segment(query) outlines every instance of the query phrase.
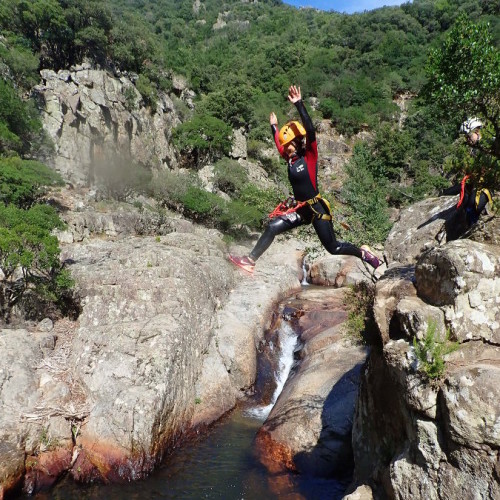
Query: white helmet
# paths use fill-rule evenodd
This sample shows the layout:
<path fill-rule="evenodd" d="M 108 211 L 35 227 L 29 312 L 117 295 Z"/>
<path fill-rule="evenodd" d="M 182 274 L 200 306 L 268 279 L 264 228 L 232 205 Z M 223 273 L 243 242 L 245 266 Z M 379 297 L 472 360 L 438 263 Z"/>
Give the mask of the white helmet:
<path fill-rule="evenodd" d="M 463 122 L 460 128 L 460 132 L 462 133 L 469 134 L 475 130 L 476 129 L 482 127 L 482 122 L 476 117 L 472 117 L 474 118 L 470 118 Z"/>

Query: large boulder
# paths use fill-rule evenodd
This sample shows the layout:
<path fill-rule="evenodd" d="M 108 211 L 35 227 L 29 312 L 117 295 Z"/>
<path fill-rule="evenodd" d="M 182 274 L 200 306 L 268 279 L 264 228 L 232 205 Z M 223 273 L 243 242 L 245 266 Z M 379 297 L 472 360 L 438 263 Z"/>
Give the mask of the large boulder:
<path fill-rule="evenodd" d="M 45 353 L 54 348 L 54 335 L 50 333 L 20 329 L 0 329 L 0 336 L 0 409 L 0 499 L 17 487 L 22 479 L 25 471 L 25 458 L 35 452 L 42 442 L 44 432 L 41 426 L 41 417 L 35 412 L 41 395 L 40 388 L 40 377 L 37 371 Z"/>
<path fill-rule="evenodd" d="M 499 337 L 500 311 L 498 282 L 500 254 L 497 246 L 462 239 L 429 249 L 418 258 L 416 266 L 392 266 L 376 286 L 375 313 L 381 335 L 381 348 L 373 350 L 366 370 L 363 375 L 353 432 L 357 484 L 370 483 L 377 494 L 402 499 L 482 498 L 491 500 L 500 497 L 499 455 L 500 449 L 498 426 L 500 415 L 499 362 L 500 358 Z M 417 359 L 413 345 L 415 340 L 428 347 L 425 362 L 434 363 L 441 355 L 446 367 L 443 375 L 433 380 L 424 375 L 421 359 Z M 456 342 L 456 350 L 448 349 L 451 340 Z"/>
<path fill-rule="evenodd" d="M 456 196 L 445 196 L 437 198 L 429 198 L 416 203 L 400 213 L 399 219 L 394 224 L 386 240 L 384 247 L 385 256 L 389 263 L 396 262 L 403 264 L 414 265 L 422 252 L 428 249 L 433 248 L 447 241 L 447 222 L 456 218 Z"/>

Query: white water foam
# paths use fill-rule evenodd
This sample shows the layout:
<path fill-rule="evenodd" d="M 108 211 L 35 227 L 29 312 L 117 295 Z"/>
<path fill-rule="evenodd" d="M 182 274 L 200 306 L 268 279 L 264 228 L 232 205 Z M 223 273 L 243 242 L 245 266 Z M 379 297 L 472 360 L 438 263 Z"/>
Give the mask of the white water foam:
<path fill-rule="evenodd" d="M 251 416 L 263 421 L 266 419 L 273 407 L 282 391 L 293 364 L 294 358 L 294 352 L 297 344 L 298 338 L 290 325 L 286 322 L 282 322 L 279 332 L 279 337 L 281 350 L 276 377 L 277 386 L 274 393 L 270 404 L 265 406 L 261 406 L 250 409 L 245 412 L 248 416 Z"/>
<path fill-rule="evenodd" d="M 301 283 L 301 285 L 309 285 L 309 283 L 307 280 L 307 270 L 306 263 L 306 259 L 305 256 L 302 262 L 302 267 L 303 277 Z"/>

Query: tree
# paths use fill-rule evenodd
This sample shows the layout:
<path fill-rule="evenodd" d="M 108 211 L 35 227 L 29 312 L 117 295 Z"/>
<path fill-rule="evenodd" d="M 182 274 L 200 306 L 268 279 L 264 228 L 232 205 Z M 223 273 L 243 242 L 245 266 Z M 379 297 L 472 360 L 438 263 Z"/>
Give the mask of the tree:
<path fill-rule="evenodd" d="M 500 161 L 500 52 L 494 43 L 487 24 L 471 22 L 463 13 L 457 19 L 441 47 L 431 51 L 427 68 L 428 82 L 422 91 L 428 102 L 436 103 L 442 113 L 460 122 L 469 117 L 476 116 L 481 118 L 485 124 L 483 138 L 476 147 Z"/>
<path fill-rule="evenodd" d="M 194 161 L 194 164 L 197 168 L 203 160 L 213 160 L 229 153 L 231 145 L 231 138 L 232 132 L 231 128 L 222 121 L 217 118 L 207 115 L 196 115 L 190 120 L 178 126 L 173 132 L 173 137 L 176 145 L 180 151 L 191 156 Z"/>
<path fill-rule="evenodd" d="M 0 158 L 0 202 L 6 205 L 12 204 L 19 208 L 27 209 L 36 204 L 45 193 L 45 186 L 52 185 L 62 185 L 63 181 L 59 174 L 40 162 L 27 160 L 22 160 L 20 157 Z"/>
<path fill-rule="evenodd" d="M 12 85 L 0 78 L 0 153 L 4 153 L 8 151 L 15 151 L 21 153 L 26 151 L 30 145 L 31 140 L 42 133 L 42 125 L 31 103 L 26 102 L 21 99 Z"/>
<path fill-rule="evenodd" d="M 60 308 L 64 300 L 64 296 L 74 284 L 59 258 L 60 251 L 57 238 L 49 233 L 53 228 L 63 228 L 64 225 L 53 208 L 45 205 L 37 205 L 27 210 L 20 209 L 12 205 L 5 207 L 0 204 L 0 268 L 4 277 L 0 284 L 0 316 L 8 322 L 12 308 L 31 290 L 39 298 L 46 302 L 58 304 Z"/>

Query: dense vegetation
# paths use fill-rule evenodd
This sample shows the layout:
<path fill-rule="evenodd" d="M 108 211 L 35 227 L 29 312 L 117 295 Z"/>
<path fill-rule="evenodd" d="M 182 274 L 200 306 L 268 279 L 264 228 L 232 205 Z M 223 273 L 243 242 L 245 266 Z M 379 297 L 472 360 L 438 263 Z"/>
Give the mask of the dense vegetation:
<path fill-rule="evenodd" d="M 490 182 L 497 186 L 500 152 L 499 93 L 500 83 L 500 5 L 497 0 L 414 0 L 410 3 L 354 15 L 293 8 L 277 0 L 261 0 L 256 3 L 237 0 L 108 0 L 0 0 L 0 152 L 4 168 L 23 158 L 39 158 L 50 151 L 33 103 L 21 97 L 37 82 L 39 68 L 66 69 L 87 59 L 106 70 L 137 73 L 136 87 L 153 110 L 158 91 L 171 91 L 173 74 L 183 75 L 196 94 L 195 110 L 183 109 L 184 122 L 174 133 L 175 143 L 183 158 L 183 164 L 194 172 L 209 162 L 215 165 L 217 187 L 230 197 L 230 202 L 203 190 L 195 183 L 195 174 L 182 179 L 168 174 L 155 182 L 154 191 L 164 205 L 175 208 L 203 223 L 213 224 L 227 231 L 245 225 L 256 228 L 276 200 L 276 192 L 263 192 L 252 186 L 237 164 L 227 157 L 230 146 L 229 135 L 232 128 L 241 128 L 247 136 L 249 156 L 271 172 L 278 183 L 283 179 L 283 166 L 261 155 L 262 146 L 269 146 L 269 111 L 275 110 L 282 124 L 294 111 L 284 97 L 291 82 L 300 85 L 314 119 L 329 119 L 337 130 L 353 140 L 358 132 L 369 130 L 371 140 L 355 145 L 353 157 L 347 168 L 349 178 L 339 196 L 352 231 L 348 238 L 354 241 L 382 242 L 390 226 L 387 208 L 413 202 L 448 186 L 470 161 L 463 141 L 457 141 L 460 122 L 472 114 L 480 116 L 487 124 L 475 161 L 487 166 Z M 2 184 L 2 204 L 30 213 L 23 190 L 8 193 Z M 393 99 L 403 94 L 412 98 L 406 119 L 399 123 L 400 112 Z M 108 194 L 122 197 L 128 188 L 121 185 L 118 196 L 112 189 Z M 130 175 L 134 182 L 147 176 Z"/>
<path fill-rule="evenodd" d="M 35 161 L 23 160 L 16 156 L 8 158 L 0 158 L 0 194 L 2 203 L 0 203 L 0 271 L 4 274 L 0 286 L 0 319 L 10 321 L 12 309 L 22 301 L 31 303 L 25 313 L 33 319 L 40 319 L 39 314 L 56 316 L 58 312 L 68 313 L 74 306 L 71 295 L 72 279 L 59 258 L 60 252 L 57 237 L 51 234 L 53 229 L 62 229 L 64 225 L 53 207 L 40 202 L 47 186 L 62 184 L 60 176 L 44 165 Z"/>

